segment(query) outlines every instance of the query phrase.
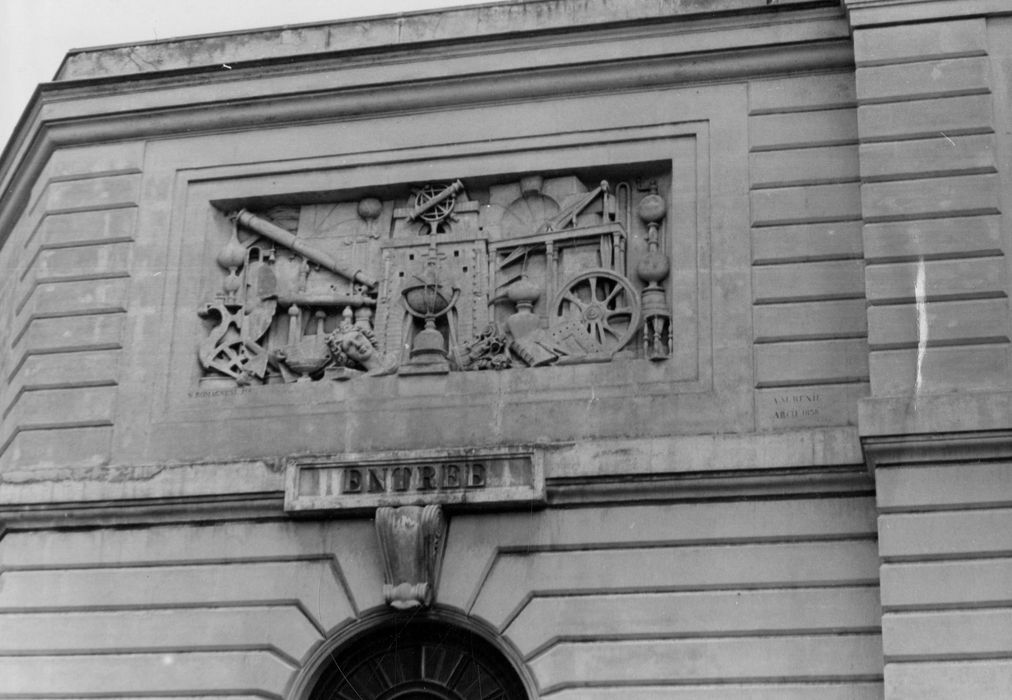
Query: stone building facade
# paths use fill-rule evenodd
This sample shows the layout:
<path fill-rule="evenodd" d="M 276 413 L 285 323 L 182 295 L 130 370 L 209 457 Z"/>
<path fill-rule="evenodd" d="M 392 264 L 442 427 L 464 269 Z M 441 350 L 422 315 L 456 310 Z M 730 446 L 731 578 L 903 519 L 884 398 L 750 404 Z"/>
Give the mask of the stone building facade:
<path fill-rule="evenodd" d="M 1012 6 L 1005 0 L 666 0 L 537 0 L 72 52 L 33 99 L 0 160 L 0 312 L 4 315 L 0 369 L 0 698 L 442 698 L 887 700 L 1012 697 L 1012 377 L 1009 366 L 1008 249 L 1012 226 Z"/>

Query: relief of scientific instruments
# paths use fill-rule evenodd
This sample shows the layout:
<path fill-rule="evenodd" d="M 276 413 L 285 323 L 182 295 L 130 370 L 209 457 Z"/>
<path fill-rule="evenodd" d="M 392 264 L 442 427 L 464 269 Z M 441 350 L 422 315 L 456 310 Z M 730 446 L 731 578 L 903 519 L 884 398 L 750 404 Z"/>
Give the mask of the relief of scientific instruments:
<path fill-rule="evenodd" d="M 247 385 L 389 375 L 431 374 L 643 359 L 660 362 L 670 357 L 674 338 L 667 281 L 671 269 L 669 204 L 670 170 L 626 166 L 569 173 L 458 180 L 379 190 L 332 203 L 285 204 L 254 210 L 243 208 L 225 212 L 231 233 L 217 252 L 207 302 L 198 310 L 205 329 L 198 353 L 204 381 Z"/>

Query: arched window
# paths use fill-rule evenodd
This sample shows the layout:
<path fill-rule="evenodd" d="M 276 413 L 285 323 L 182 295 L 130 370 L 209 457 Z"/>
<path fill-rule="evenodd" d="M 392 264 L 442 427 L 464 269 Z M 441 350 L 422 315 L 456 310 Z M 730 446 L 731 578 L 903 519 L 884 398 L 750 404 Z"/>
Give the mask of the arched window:
<path fill-rule="evenodd" d="M 316 676 L 307 700 L 528 700 L 529 696 L 520 677 L 507 657 L 490 642 L 472 630 L 436 619 L 402 618 L 398 617 L 353 636 L 327 655 Z"/>

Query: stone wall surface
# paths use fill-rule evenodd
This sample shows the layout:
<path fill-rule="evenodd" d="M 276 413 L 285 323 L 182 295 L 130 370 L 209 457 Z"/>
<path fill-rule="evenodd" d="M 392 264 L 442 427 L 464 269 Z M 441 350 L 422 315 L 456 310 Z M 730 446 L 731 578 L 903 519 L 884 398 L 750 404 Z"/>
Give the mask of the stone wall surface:
<path fill-rule="evenodd" d="M 754 80 L 749 89 L 750 185 L 756 421 L 760 430 L 774 430 L 788 427 L 856 424 L 857 400 L 868 394 L 867 338 L 854 77 L 850 70 L 798 77 Z"/>
<path fill-rule="evenodd" d="M 1008 346 L 1007 265 L 1000 239 L 1001 179 L 997 170 L 997 143 L 986 20 L 979 18 L 910 26 L 869 28 L 855 34 L 865 229 L 869 328 L 873 392 L 885 395 L 923 391 L 967 390 L 1005 386 L 1008 382 Z M 926 314 L 926 327 L 917 320 Z"/>
<path fill-rule="evenodd" d="M 484 631 L 516 665 L 533 695 L 563 699 L 753 698 L 889 700 L 1012 696 L 1009 567 L 1012 473 L 1007 244 L 1012 197 L 1012 12 L 1002 0 L 932 0 L 584 2 L 541 0 L 72 52 L 0 159 L 0 316 L 0 698 L 248 697 L 302 700 L 335 641 L 390 617 L 388 554 L 377 538 L 374 507 L 441 502 L 449 523 L 433 610 Z M 661 282 L 670 325 L 653 335 L 638 327 L 616 348 L 549 324 L 549 300 L 533 301 L 547 367 L 527 347 L 507 369 L 471 368 L 472 343 L 487 322 L 523 314 L 503 288 L 526 278 L 546 296 L 589 276 L 620 298 L 648 299 L 652 242 L 669 257 Z M 423 258 L 453 273 L 458 295 L 436 329 L 454 362 L 411 366 L 424 325 L 411 319 L 400 300 Z M 385 470 L 401 464 L 417 474 L 498 454 L 510 492 L 509 464 L 530 465 L 527 501 L 471 498 L 456 480 L 399 488 Z M 438 193 L 453 216 L 422 219 Z M 345 480 L 358 463 L 380 465 L 360 483 Z M 307 370 L 327 338 L 346 343 Z M 657 194 L 661 214 L 639 216 Z M 254 218 L 276 227 L 256 235 Z"/>
<path fill-rule="evenodd" d="M 66 149 L 55 154 L 35 186 L 35 197 L 4 250 L 14 273 L 8 286 L 5 307 L 8 349 L 4 352 L 3 441 L 0 445 L 0 463 L 7 465 L 33 465 L 52 468 L 74 464 L 94 466 L 109 462 L 119 363 L 122 359 L 124 316 L 127 310 L 132 268 L 131 251 L 134 238 L 144 150 L 142 142 Z"/>
<path fill-rule="evenodd" d="M 915 3 L 901 10 L 882 3 L 852 3 L 857 87 L 872 396 L 861 405 L 859 425 L 877 481 L 886 698 L 1002 697 L 1012 691 L 1007 630 L 1007 545 L 1001 540 L 1008 529 L 1008 411 L 1004 408 L 1009 380 L 1008 241 L 1009 169 L 1008 18 L 986 13 L 984 5 Z"/>
<path fill-rule="evenodd" d="M 464 612 L 497 630 L 517 650 L 545 697 L 738 697 L 803 698 L 817 687 L 820 697 L 881 698 L 881 655 L 874 503 L 870 497 L 835 497 L 601 507 L 452 517 L 437 605 Z M 271 520 L 60 531 L 9 532 L 0 543 L 4 586 L 0 596 L 0 616 L 5 632 L 0 643 L 0 686 L 7 695 L 146 696 L 156 692 L 191 697 L 220 694 L 281 697 L 319 643 L 338 629 L 382 608 L 382 571 L 372 520 L 285 521 Z"/>
<path fill-rule="evenodd" d="M 596 44 L 549 36 L 537 45 L 497 37 L 502 79 L 488 80 L 488 66 L 462 46 L 426 49 L 405 76 L 400 58 L 314 62 L 297 72 L 286 66 L 154 83 L 98 70 L 92 78 L 127 82 L 116 90 L 99 85 L 91 102 L 55 101 L 44 108 L 66 125 L 94 113 L 88 133 L 61 135 L 60 141 L 148 133 L 149 140 L 67 148 L 59 144 L 47 162 L 92 156 L 103 177 L 62 179 L 29 197 L 11 240 L 30 237 L 43 210 L 42 234 L 61 224 L 88 246 L 51 253 L 13 263 L 35 291 L 19 296 L 24 318 L 13 339 L 29 356 L 7 374 L 63 371 L 73 378 L 41 375 L 26 389 L 12 382 L 4 456 L 8 498 L 22 502 L 278 490 L 282 461 L 293 455 L 532 444 L 563 446 L 577 441 L 728 435 L 839 428 L 839 440 L 854 439 L 857 400 L 868 391 L 857 177 L 854 90 L 845 26 L 838 10 L 801 8 L 788 34 L 777 13 L 677 14 L 636 31 L 621 23 L 594 28 Z M 360 197 L 363 191 L 398 192 L 413 183 L 460 179 L 476 193 L 531 171 L 592 178 L 608 168 L 660 173 L 669 205 L 660 235 L 673 269 L 668 277 L 674 344 L 663 362 L 647 362 L 633 344 L 631 359 L 556 367 L 330 381 L 243 385 L 199 366 L 198 351 L 215 328 L 197 312 L 220 291 L 225 274 L 217 261 L 230 236 L 229 211 Z M 165 470 L 190 469 L 184 492 L 165 485 Z M 630 256 L 645 245 L 646 227 L 631 222 Z M 204 100 L 228 100 L 219 115 L 189 107 Z M 92 244 L 92 226 L 108 232 L 109 244 Z M 48 439 L 55 429 L 73 431 L 74 442 Z M 541 69 L 532 72 L 526 59 L 537 49 Z M 71 347 L 46 339 L 56 334 L 74 339 Z M 457 71 L 452 92 L 441 76 Z M 853 445 L 824 463 L 838 465 Z M 775 457 L 762 462 L 774 468 L 790 461 Z M 283 85 L 289 97 L 267 101 Z M 68 347 L 83 354 L 71 366 Z M 246 471 L 242 485 L 227 476 Z M 368 272 L 385 274 L 374 259 Z"/>

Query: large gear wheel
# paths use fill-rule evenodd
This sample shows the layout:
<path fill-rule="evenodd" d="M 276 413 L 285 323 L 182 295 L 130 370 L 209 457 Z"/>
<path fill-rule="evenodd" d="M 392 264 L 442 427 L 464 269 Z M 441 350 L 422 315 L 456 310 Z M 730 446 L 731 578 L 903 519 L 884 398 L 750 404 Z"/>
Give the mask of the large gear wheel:
<path fill-rule="evenodd" d="M 641 317 L 639 295 L 629 280 L 619 274 L 607 269 L 593 269 L 577 275 L 566 282 L 556 295 L 549 309 L 551 326 L 578 323 L 583 327 L 592 341 L 601 346 L 603 352 L 614 354 L 630 342 L 639 328 Z"/>

